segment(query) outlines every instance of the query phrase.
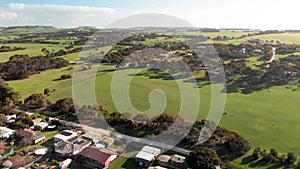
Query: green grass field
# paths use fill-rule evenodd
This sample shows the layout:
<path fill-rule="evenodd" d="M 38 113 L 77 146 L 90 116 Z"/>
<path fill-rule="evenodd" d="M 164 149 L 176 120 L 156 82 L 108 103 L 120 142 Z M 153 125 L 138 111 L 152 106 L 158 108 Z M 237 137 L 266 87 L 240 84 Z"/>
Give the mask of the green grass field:
<path fill-rule="evenodd" d="M 300 99 L 300 95 L 299 91 L 294 91 L 281 87 L 273 87 L 268 91 L 266 90 L 246 95 L 237 93 L 229 94 L 227 96 L 225 111 L 228 115 L 223 115 L 220 125 L 231 130 L 237 131 L 249 140 L 253 146 L 259 146 L 266 149 L 275 148 L 281 152 L 294 152 L 300 155 L 300 150 L 298 143 L 300 136 L 298 132 L 300 128 L 298 124 L 300 118 L 299 109 L 300 107 L 297 101 Z M 33 93 L 39 93 L 43 92 L 44 88 L 57 89 L 47 98 L 53 101 L 65 97 L 71 97 L 72 84 L 71 80 L 57 81 L 52 81 L 62 74 L 69 73 L 72 71 L 64 69 L 53 70 L 34 75 L 27 79 L 7 82 L 11 86 L 21 93 L 24 98 Z M 139 76 L 134 79 L 131 85 L 130 92 L 131 100 L 134 106 L 140 110 L 146 110 L 149 106 L 148 95 L 151 90 L 159 88 L 165 92 L 168 100 L 168 104 L 165 113 L 177 113 L 180 103 L 180 99 L 179 90 L 176 85 L 175 81 L 154 80 Z M 95 91 L 97 96 L 98 103 L 111 111 L 116 110 L 112 99 L 110 88 L 110 84 L 113 72 L 98 72 L 96 79 L 96 87 Z M 210 88 L 207 86 L 199 89 L 201 102 L 200 113 L 198 119 L 204 118 L 210 106 Z"/>
<path fill-rule="evenodd" d="M 272 34 L 260 35 L 250 37 L 253 39 L 272 40 L 278 40 L 282 43 L 291 43 L 300 44 L 300 33 L 281 33 L 277 34 Z"/>
<path fill-rule="evenodd" d="M 219 32 L 206 32 L 203 34 L 211 38 L 214 38 L 218 36 L 236 37 L 238 37 L 244 35 L 255 33 L 256 32 L 240 31 L 232 31 L 222 30 Z"/>
<path fill-rule="evenodd" d="M 68 45 L 63 45 L 59 44 L 60 45 L 41 44 L 0 44 L 0 46 L 2 45 L 16 47 L 24 47 L 27 49 L 25 50 L 21 50 L 17 51 L 7 52 L 0 53 L 0 62 L 4 62 L 8 61 L 9 57 L 14 55 L 17 54 L 28 54 L 31 58 L 32 56 L 45 55 L 41 51 L 42 48 L 45 48 L 51 52 L 59 51 L 60 49 L 64 49 L 65 46 L 67 46 Z"/>

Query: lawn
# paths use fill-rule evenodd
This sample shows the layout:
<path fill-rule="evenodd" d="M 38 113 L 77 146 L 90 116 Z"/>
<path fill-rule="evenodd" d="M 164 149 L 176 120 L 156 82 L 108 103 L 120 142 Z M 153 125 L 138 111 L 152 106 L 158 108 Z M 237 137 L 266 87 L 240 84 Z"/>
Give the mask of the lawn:
<path fill-rule="evenodd" d="M 273 87 L 269 90 L 265 90 L 246 95 L 238 93 L 228 94 L 227 97 L 225 111 L 227 114 L 223 116 L 220 125 L 231 130 L 239 132 L 250 141 L 253 146 L 259 146 L 266 149 L 275 148 L 281 152 L 294 152 L 300 155 L 300 148 L 298 144 L 300 137 L 298 133 L 300 129 L 299 123 L 300 117 L 299 110 L 300 106 L 297 101 L 300 99 L 300 95 L 299 91 L 293 91 L 284 87 Z M 180 106 L 180 99 L 179 90 L 175 82 L 157 79 L 155 80 L 150 80 L 142 76 L 138 76 L 133 79 L 130 88 L 131 101 L 136 108 L 142 111 L 148 109 L 150 105 L 148 100 L 148 96 L 151 90 L 158 88 L 164 91 L 168 100 L 165 113 L 177 113 Z M 62 74 L 72 72 L 64 68 L 56 70 L 51 70 L 37 75 L 33 75 L 28 79 L 7 82 L 14 88 L 22 94 L 23 98 L 33 93 L 43 92 L 44 88 L 57 89 L 47 98 L 53 101 L 60 98 L 71 97 L 71 80 L 57 81 L 52 81 Z M 116 109 L 113 103 L 110 87 L 111 79 L 114 72 L 98 72 L 96 78 L 96 94 L 98 103 L 111 111 L 115 111 Z M 201 102 L 198 119 L 204 118 L 210 106 L 210 88 L 206 86 L 199 89 Z M 156 104 L 159 100 L 152 102 Z"/>

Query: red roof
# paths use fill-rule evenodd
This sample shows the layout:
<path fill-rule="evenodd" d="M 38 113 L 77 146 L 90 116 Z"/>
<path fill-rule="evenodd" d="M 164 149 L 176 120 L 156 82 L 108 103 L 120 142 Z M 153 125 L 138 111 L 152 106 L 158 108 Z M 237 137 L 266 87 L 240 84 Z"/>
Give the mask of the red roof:
<path fill-rule="evenodd" d="M 19 130 L 15 132 L 15 134 L 26 138 L 34 139 L 36 137 L 42 135 L 40 133 L 36 132 L 26 129 L 22 130 Z"/>
<path fill-rule="evenodd" d="M 93 146 L 91 146 L 86 148 L 82 151 L 81 151 L 80 155 L 84 156 L 84 157 L 92 159 L 102 163 L 105 163 L 107 160 L 111 155 L 115 155 L 117 153 L 107 150 L 106 149 Z"/>

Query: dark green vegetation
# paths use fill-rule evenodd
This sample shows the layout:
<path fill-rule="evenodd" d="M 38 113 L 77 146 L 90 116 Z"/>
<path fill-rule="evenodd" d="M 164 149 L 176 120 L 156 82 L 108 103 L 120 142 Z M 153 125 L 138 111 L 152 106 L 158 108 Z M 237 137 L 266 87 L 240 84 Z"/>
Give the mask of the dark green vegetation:
<path fill-rule="evenodd" d="M 175 57 L 161 60 L 154 55 L 153 65 L 158 65 L 170 62 L 178 67 L 170 67 L 166 72 L 153 69 L 145 70 L 133 79 L 131 94 L 133 104 L 140 110 L 145 110 L 149 107 L 148 94 L 154 89 L 159 88 L 165 92 L 170 103 L 164 112 L 168 114 L 177 114 L 180 103 L 180 91 L 175 83 L 169 75 L 175 74 L 179 67 L 176 58 L 184 58 L 198 79 L 198 85 L 201 96 L 201 104 L 199 120 L 205 118 L 210 105 L 210 88 L 207 74 L 200 59 L 189 48 L 183 49 L 185 42 L 189 42 L 196 38 L 200 38 L 199 48 L 204 49 L 209 44 L 213 44 L 223 62 L 227 77 L 228 89 L 227 103 L 220 126 L 236 131 L 247 139 L 253 147 L 258 146 L 268 150 L 274 147 L 281 153 L 293 152 L 299 155 L 300 151 L 298 144 L 299 136 L 298 137 L 299 128 L 297 124 L 300 117 L 298 113 L 299 106 L 297 102 L 300 98 L 299 91 L 299 55 L 296 51 L 299 46 L 299 32 L 270 32 L 228 31 L 209 30 L 213 32 L 205 32 L 212 40 L 206 41 L 198 30 L 162 30 L 156 34 L 147 34 L 146 37 L 132 36 L 135 31 L 126 39 L 116 46 L 110 47 L 112 43 L 107 40 L 112 34 L 118 32 L 113 30 L 106 30 L 102 32 L 100 39 L 88 45 L 100 48 L 95 52 L 85 44 L 86 40 L 91 37 L 96 30 L 92 28 L 80 28 L 74 29 L 58 30 L 40 33 L 28 33 L 21 36 L 19 31 L 1 34 L 1 46 L 20 47 L 27 49 L 0 53 L 0 61 L 6 61 L 15 54 L 26 54 L 30 57 L 36 56 L 54 58 L 62 58 L 74 61 L 80 61 L 97 64 L 101 63 L 109 63 L 118 64 L 129 55 L 141 49 L 153 47 L 161 47 L 166 50 L 174 52 Z M 48 99 L 54 103 L 58 100 L 67 97 L 71 97 L 71 79 L 58 80 L 64 75 L 72 75 L 73 70 L 70 66 L 59 69 L 52 69 L 40 71 L 36 74 L 22 80 L 7 81 L 10 85 L 21 94 L 22 100 L 34 93 L 43 93 L 48 88 L 46 94 Z M 115 67 L 100 65 L 96 78 L 96 93 L 98 103 L 112 112 L 116 111 L 110 92 L 110 84 Z M 86 47 L 89 57 L 83 58 L 77 58 L 81 47 Z M 264 168 L 274 163 L 269 163 L 259 166 L 254 161 L 248 164 L 242 163 L 244 166 Z M 276 59 L 271 63 L 267 63 L 272 54 L 272 47 L 276 47 Z M 125 67 L 121 71 L 130 74 L 130 70 Z M 100 49 L 103 45 L 107 49 L 111 48 L 107 54 L 105 49 Z M 65 118 L 64 113 L 53 114 Z M 143 136 L 144 132 L 135 132 L 138 136 Z M 143 64 L 142 62 L 137 62 L 130 67 Z M 89 69 L 89 65 L 82 65 L 84 69 Z M 246 53 L 241 52 L 242 47 L 246 49 Z M 142 115 L 136 119 L 146 119 Z M 203 55 L 210 54 L 208 49 Z M 98 56 L 105 57 L 101 61 Z M 139 43 L 129 43 L 134 40 Z M 184 37 L 179 35 L 184 32 Z M 97 67 L 92 64 L 92 68 Z"/>

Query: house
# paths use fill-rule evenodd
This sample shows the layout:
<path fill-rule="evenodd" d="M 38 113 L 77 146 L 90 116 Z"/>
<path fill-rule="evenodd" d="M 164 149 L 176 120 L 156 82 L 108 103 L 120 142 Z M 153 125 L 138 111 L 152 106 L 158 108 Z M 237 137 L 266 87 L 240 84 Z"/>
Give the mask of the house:
<path fill-rule="evenodd" d="M 12 135 L 13 135 L 15 131 L 9 128 L 5 127 L 0 127 L 0 137 L 3 138 L 8 138 Z"/>
<path fill-rule="evenodd" d="M 14 119 L 14 121 L 17 117 L 16 114 L 12 114 L 14 115 L 6 115 L 7 121 Z"/>
<path fill-rule="evenodd" d="M 13 164 L 11 161 L 7 160 L 6 161 L 2 163 L 2 166 L 6 168 L 10 168 L 14 165 Z"/>
<path fill-rule="evenodd" d="M 54 136 L 54 142 L 65 141 L 77 136 L 77 132 L 76 132 L 69 130 L 63 130 L 63 131 L 59 133 Z"/>
<path fill-rule="evenodd" d="M 59 164 L 59 168 L 61 169 L 65 169 L 68 168 L 72 161 L 73 160 L 69 158 L 65 160 Z"/>
<path fill-rule="evenodd" d="M 149 167 L 149 169 L 167 169 L 167 168 L 159 166 L 153 166 L 155 167 L 151 166 L 153 167 Z"/>
<path fill-rule="evenodd" d="M 16 114 L 12 115 L 6 115 L 7 121 L 6 122 L 7 124 L 11 124 L 15 122 L 16 122 L 16 118 L 17 118 Z"/>
<path fill-rule="evenodd" d="M 65 141 L 63 140 L 54 144 L 54 149 L 57 155 L 63 157 L 69 157 L 75 155 L 79 153 L 85 148 L 91 145 L 92 141 L 92 140 L 83 137 L 79 137 L 77 136 L 72 138 L 71 138 Z"/>
<path fill-rule="evenodd" d="M 252 39 L 247 41 L 249 42 L 247 43 L 252 43 L 259 44 L 264 43 L 264 41 L 259 39 Z"/>
<path fill-rule="evenodd" d="M 180 169 L 184 169 L 188 168 L 186 161 L 186 157 L 179 155 L 176 154 L 172 156 L 170 160 L 171 166 L 170 166 L 171 168 Z"/>
<path fill-rule="evenodd" d="M 16 143 L 20 145 L 25 145 L 23 146 L 27 145 L 36 144 L 46 139 L 44 135 L 43 135 L 38 132 L 33 131 L 31 130 L 26 129 L 22 130 L 19 130 L 15 132 L 16 139 Z"/>
<path fill-rule="evenodd" d="M 170 163 L 171 156 L 167 155 L 160 155 L 157 160 L 159 165 L 164 166 L 169 166 L 169 161 Z"/>
<path fill-rule="evenodd" d="M 247 53 L 246 52 L 246 48 L 242 48 L 242 50 L 241 48 L 239 52 L 243 54 Z"/>
<path fill-rule="evenodd" d="M 258 49 L 253 50 L 254 53 L 262 53 L 262 50 Z"/>
<path fill-rule="evenodd" d="M 146 167 L 150 165 L 158 156 L 161 152 L 161 150 L 160 149 L 148 146 L 144 146 L 140 152 L 138 152 L 138 154 L 134 157 L 136 158 L 136 162 L 141 166 L 145 166 Z"/>
<path fill-rule="evenodd" d="M 41 118 L 37 118 L 31 121 L 33 121 L 33 124 L 34 126 L 41 122 L 43 119 Z"/>
<path fill-rule="evenodd" d="M 110 137 L 104 137 L 102 141 L 105 143 L 106 147 L 109 147 L 113 145 L 114 141 L 114 139 Z"/>
<path fill-rule="evenodd" d="M 34 126 L 34 129 L 39 130 L 43 130 L 48 127 L 49 123 L 45 122 L 41 122 L 37 124 Z"/>
<path fill-rule="evenodd" d="M 98 133 L 87 132 L 82 136 L 90 139 L 95 143 L 101 140 L 102 136 L 102 134 Z"/>
<path fill-rule="evenodd" d="M 80 155 L 80 159 L 83 163 L 83 165 L 89 168 L 107 168 L 111 163 L 111 162 L 117 158 L 117 154 L 114 152 L 110 151 L 106 149 L 93 146 L 91 146 L 86 148 L 78 155 Z"/>
<path fill-rule="evenodd" d="M 185 159 L 186 159 L 186 157 L 179 155 L 176 154 L 171 156 L 167 155 L 161 155 L 157 158 L 159 166 L 160 165 L 168 168 L 179 169 L 187 169 L 188 167 L 188 166 Z"/>

